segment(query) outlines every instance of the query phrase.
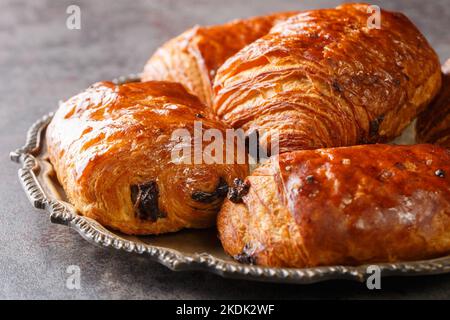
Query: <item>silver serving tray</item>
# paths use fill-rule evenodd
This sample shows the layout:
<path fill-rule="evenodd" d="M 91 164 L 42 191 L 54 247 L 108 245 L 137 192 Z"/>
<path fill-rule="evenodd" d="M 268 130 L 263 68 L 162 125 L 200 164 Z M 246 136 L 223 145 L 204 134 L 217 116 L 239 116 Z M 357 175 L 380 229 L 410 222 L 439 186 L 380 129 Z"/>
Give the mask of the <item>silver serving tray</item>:
<path fill-rule="evenodd" d="M 354 266 L 330 266 L 310 268 L 273 268 L 242 264 L 234 261 L 224 252 L 217 237 L 215 229 L 197 230 L 186 230 L 175 233 L 157 236 L 130 236 L 108 229 L 91 219 L 80 215 L 67 200 L 63 189 L 57 180 L 51 164 L 48 160 L 44 138 L 46 128 L 52 118 L 53 112 L 36 121 L 28 131 L 25 145 L 17 150 L 10 153 L 11 160 L 21 164 L 18 174 L 21 183 L 32 205 L 36 208 L 46 210 L 50 215 L 50 219 L 53 223 L 65 225 L 75 230 L 85 239 L 91 243 L 97 245 L 144 255 L 150 259 L 160 263 L 174 271 L 199 270 L 211 272 L 229 278 L 285 283 L 307 284 L 332 279 L 345 279 L 363 281 L 371 274 L 366 273 L 368 265 Z M 395 263 L 382 263 L 377 265 L 380 269 L 382 276 L 406 276 L 440 274 L 450 272 L 450 256 L 430 260 Z M 113 80 L 117 83 L 139 81 L 138 74 Z M 411 131 L 398 140 L 402 142 L 412 141 Z"/>

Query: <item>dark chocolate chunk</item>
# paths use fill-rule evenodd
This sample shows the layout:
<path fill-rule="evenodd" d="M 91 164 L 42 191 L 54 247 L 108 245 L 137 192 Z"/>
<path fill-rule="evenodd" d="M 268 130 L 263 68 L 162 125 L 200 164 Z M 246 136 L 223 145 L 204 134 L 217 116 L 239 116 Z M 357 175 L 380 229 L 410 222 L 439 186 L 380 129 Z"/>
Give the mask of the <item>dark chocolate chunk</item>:
<path fill-rule="evenodd" d="M 332 82 L 332 86 L 334 89 L 335 90 L 340 93 L 342 93 L 343 90 L 342 89 L 339 83 L 336 80 Z"/>
<path fill-rule="evenodd" d="M 250 183 L 246 180 L 245 182 L 240 179 L 236 178 L 233 182 L 233 187 L 229 188 L 227 198 L 234 203 L 238 203 L 242 202 L 242 197 L 246 195 L 248 192 L 250 187 Z"/>
<path fill-rule="evenodd" d="M 363 136 L 358 139 L 358 143 L 356 144 L 369 144 L 370 142 L 370 140 L 366 137 Z"/>
<path fill-rule="evenodd" d="M 306 178 L 306 182 L 307 184 L 311 184 L 314 183 L 315 180 L 313 175 L 308 175 Z"/>
<path fill-rule="evenodd" d="M 246 264 L 252 264 L 250 265 L 256 264 L 256 259 L 252 256 L 245 253 L 242 253 L 235 256 L 234 259 L 241 263 Z"/>
<path fill-rule="evenodd" d="M 192 193 L 191 198 L 196 201 L 204 203 L 210 203 L 215 201 L 218 199 L 224 198 L 227 194 L 228 190 L 228 186 L 226 182 L 223 178 L 220 178 L 219 183 L 214 192 L 210 192 L 196 191 Z"/>
<path fill-rule="evenodd" d="M 396 162 L 394 165 L 397 169 L 401 170 L 405 170 L 406 168 L 404 164 L 400 162 Z"/>
<path fill-rule="evenodd" d="M 130 187 L 131 194 L 131 198 L 136 215 L 139 219 L 144 220 L 156 221 L 157 219 L 162 218 L 167 216 L 167 214 L 159 209 L 158 203 L 159 191 L 156 181 L 151 181 L 146 183 L 134 185 Z"/>
<path fill-rule="evenodd" d="M 443 178 L 445 178 L 445 171 L 441 169 L 439 169 L 435 171 L 435 175 L 438 177 Z"/>
<path fill-rule="evenodd" d="M 234 256 L 234 259 L 241 263 L 254 265 L 255 263 L 256 265 L 256 258 L 253 253 L 249 253 L 250 249 L 250 247 L 247 243 L 240 254 Z"/>
<path fill-rule="evenodd" d="M 369 134 L 370 138 L 374 138 L 374 137 L 378 136 L 378 133 L 380 125 L 384 118 L 384 115 L 380 115 L 380 116 L 376 118 L 370 122 L 369 130 Z"/>
<path fill-rule="evenodd" d="M 204 118 L 204 115 L 199 113 L 198 113 L 194 115 L 198 118 Z"/>

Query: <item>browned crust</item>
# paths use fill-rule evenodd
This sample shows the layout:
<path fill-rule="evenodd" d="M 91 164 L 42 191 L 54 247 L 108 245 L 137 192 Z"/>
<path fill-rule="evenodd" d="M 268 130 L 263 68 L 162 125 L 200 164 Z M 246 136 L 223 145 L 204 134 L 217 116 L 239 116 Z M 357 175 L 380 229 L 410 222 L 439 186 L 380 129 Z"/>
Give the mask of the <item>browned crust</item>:
<path fill-rule="evenodd" d="M 268 33 L 271 28 L 275 23 L 295 14 L 294 12 L 284 12 L 269 15 L 233 21 L 222 25 L 208 26 L 197 26 L 186 31 L 168 42 L 158 49 L 145 65 L 142 75 L 142 80 L 160 80 L 180 82 L 192 93 L 198 96 L 201 101 L 209 107 L 212 103 L 212 82 L 217 70 L 226 60 L 245 46 Z"/>
<path fill-rule="evenodd" d="M 433 102 L 433 103 L 428 106 L 426 110 L 419 115 L 416 127 L 418 143 L 432 143 L 440 145 L 447 148 L 450 148 L 450 60 L 449 58 L 442 68 L 443 76 L 443 82 L 441 90 Z"/>
<path fill-rule="evenodd" d="M 237 204 L 226 201 L 219 215 L 218 225 L 220 238 L 226 252 L 236 258 L 245 257 L 244 262 L 277 267 L 302 267 L 326 265 L 355 265 L 374 262 L 391 262 L 424 259 L 444 255 L 450 253 L 450 152 L 446 149 L 431 145 L 400 146 L 382 145 L 366 145 L 351 147 L 292 152 L 283 154 L 256 170 L 247 179 L 251 185 L 248 195 L 243 197 L 243 203 Z"/>
<path fill-rule="evenodd" d="M 103 225 L 130 234 L 156 234 L 175 231 L 185 228 L 205 228 L 214 224 L 225 194 L 216 190 L 225 183 L 231 184 L 235 178 L 244 178 L 247 172 L 246 165 L 198 164 L 176 164 L 172 162 L 171 152 L 175 144 L 171 139 L 172 132 L 183 127 L 193 136 L 194 121 L 202 120 L 203 130 L 214 128 L 224 131 L 226 127 L 211 118 L 205 106 L 194 96 L 189 94 L 179 83 L 150 82 L 116 85 L 110 82 L 98 83 L 62 104 L 48 127 L 46 136 L 49 156 L 59 179 L 71 202 L 80 213 L 98 221 Z M 198 201 L 194 195 L 199 192 L 215 195 L 204 201 Z"/>
<path fill-rule="evenodd" d="M 218 117 L 232 126 L 251 131 L 260 130 L 262 143 L 278 131 L 280 135 L 280 148 L 281 152 L 308 149 L 353 145 L 363 143 L 388 141 L 397 136 L 436 95 L 441 85 L 441 75 L 438 57 L 426 40 L 408 18 L 401 13 L 382 11 L 381 29 L 370 29 L 366 26 L 369 15 L 365 4 L 347 4 L 334 9 L 315 10 L 303 12 L 278 24 L 266 35 L 246 47 L 225 62 L 219 69 L 214 82 L 215 98 L 213 108 Z"/>
<path fill-rule="evenodd" d="M 217 226 L 219 233 L 219 239 L 227 239 L 222 242 L 225 251 L 232 256 L 236 257 L 241 254 L 245 245 L 245 235 L 248 222 L 248 216 L 249 212 L 244 204 L 234 204 L 230 201 L 226 200 L 223 205 L 217 219 Z M 232 215 L 228 213 L 232 211 Z"/>

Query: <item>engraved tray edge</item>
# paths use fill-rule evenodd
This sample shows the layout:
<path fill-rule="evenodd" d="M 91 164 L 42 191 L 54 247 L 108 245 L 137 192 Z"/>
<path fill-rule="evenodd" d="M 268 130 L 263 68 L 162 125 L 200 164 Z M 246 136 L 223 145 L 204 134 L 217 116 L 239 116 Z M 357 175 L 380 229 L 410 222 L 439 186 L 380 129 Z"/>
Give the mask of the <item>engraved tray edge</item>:
<path fill-rule="evenodd" d="M 106 229 L 93 220 L 78 214 L 69 203 L 47 196 L 35 173 L 39 168 L 39 163 L 36 158 L 39 155 L 43 134 L 53 116 L 51 112 L 35 122 L 28 131 L 25 145 L 10 153 L 11 160 L 21 164 L 18 175 L 23 188 L 32 205 L 36 208 L 45 210 L 49 213 L 51 222 L 68 226 L 78 232 L 84 239 L 96 245 L 134 253 L 147 255 L 150 259 L 158 262 L 174 271 L 199 270 L 211 272 L 227 278 L 236 278 L 250 280 L 285 283 L 308 284 L 326 280 L 341 279 L 354 280 L 362 282 L 370 275 L 366 272 L 368 265 L 354 266 L 328 266 L 309 268 L 275 268 L 241 264 L 233 261 L 227 261 L 213 256 L 207 253 L 187 254 L 174 249 L 139 243 L 126 239 Z M 450 273 L 450 256 L 427 260 L 406 262 L 371 264 L 379 267 L 382 276 L 407 276 Z M 116 83 L 139 81 L 139 75 L 134 74 L 113 80 Z"/>

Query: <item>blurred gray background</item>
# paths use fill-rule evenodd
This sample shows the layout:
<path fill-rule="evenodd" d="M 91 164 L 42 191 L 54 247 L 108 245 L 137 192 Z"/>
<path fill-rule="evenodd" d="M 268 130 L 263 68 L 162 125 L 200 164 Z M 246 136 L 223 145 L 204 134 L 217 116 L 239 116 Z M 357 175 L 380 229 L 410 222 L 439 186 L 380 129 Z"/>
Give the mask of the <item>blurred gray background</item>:
<path fill-rule="evenodd" d="M 425 299 L 450 298 L 450 275 L 408 278 L 387 278 L 382 280 L 382 290 L 370 291 L 362 284 L 345 281 L 335 281 L 305 286 L 272 284 L 223 279 L 215 275 L 198 272 L 175 273 L 143 257 L 107 250 L 90 245 L 73 231 L 65 227 L 51 224 L 46 214 L 31 207 L 17 180 L 17 164 L 9 162 L 8 153 L 23 144 L 26 131 L 33 122 L 43 115 L 56 109 L 58 100 L 67 98 L 97 81 L 111 79 L 117 76 L 140 71 L 151 53 L 163 42 L 196 24 L 217 24 L 233 19 L 277 11 L 306 9 L 337 6 L 342 1 L 256 0 L 161 0 L 119 1 L 97 0 L 86 1 L 12 0 L 0 0 L 0 181 L 0 298 L 81 298 L 90 299 L 125 298 L 165 299 L 298 298 L 312 299 L 319 298 L 418 298 Z M 442 61 L 450 57 L 450 0 L 393 0 L 371 2 L 384 8 L 402 11 L 413 20 L 439 54 Z M 81 7 L 81 30 L 67 30 L 66 25 L 66 9 L 71 3 Z M 66 289 L 66 267 L 77 264 L 81 269 L 81 290 Z"/>

